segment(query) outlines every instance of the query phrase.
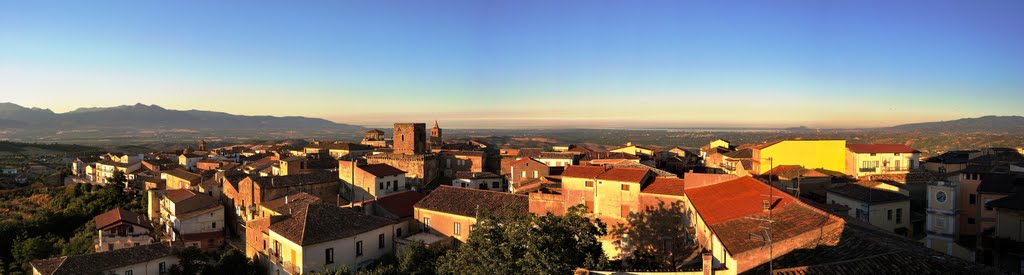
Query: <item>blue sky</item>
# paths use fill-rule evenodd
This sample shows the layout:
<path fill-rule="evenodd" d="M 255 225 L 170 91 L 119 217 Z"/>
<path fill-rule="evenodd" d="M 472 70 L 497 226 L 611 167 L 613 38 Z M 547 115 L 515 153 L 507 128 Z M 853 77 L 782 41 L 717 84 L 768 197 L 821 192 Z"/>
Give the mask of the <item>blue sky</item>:
<path fill-rule="evenodd" d="M 178 109 L 208 109 L 243 114 L 304 115 L 363 125 L 386 125 L 393 121 L 439 121 L 450 127 L 472 127 L 777 126 L 860 127 L 989 115 L 1020 115 L 1024 91 L 1024 1 L 807 1 L 622 1 L 309 1 L 298 4 L 266 1 L 76 2 L 0 1 L 0 100 L 62 112 L 82 106 L 110 106 L 140 102 Z"/>

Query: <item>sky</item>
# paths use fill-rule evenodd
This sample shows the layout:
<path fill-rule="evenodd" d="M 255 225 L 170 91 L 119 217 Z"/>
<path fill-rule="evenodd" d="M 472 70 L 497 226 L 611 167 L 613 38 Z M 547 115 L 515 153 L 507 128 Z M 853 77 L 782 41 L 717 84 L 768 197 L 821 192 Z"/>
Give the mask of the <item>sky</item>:
<path fill-rule="evenodd" d="M 440 121 L 444 128 L 668 127 L 867 127 L 992 115 L 1023 115 L 1024 110 L 1024 0 L 964 1 L 832 1 L 810 0 L 744 1 L 392 1 L 372 1 L 4 1 L 0 2 L 0 101 L 64 112 L 77 108 L 145 103 L 172 109 L 214 110 L 238 114 L 319 117 L 342 123 L 377 126 L 399 121 Z"/>

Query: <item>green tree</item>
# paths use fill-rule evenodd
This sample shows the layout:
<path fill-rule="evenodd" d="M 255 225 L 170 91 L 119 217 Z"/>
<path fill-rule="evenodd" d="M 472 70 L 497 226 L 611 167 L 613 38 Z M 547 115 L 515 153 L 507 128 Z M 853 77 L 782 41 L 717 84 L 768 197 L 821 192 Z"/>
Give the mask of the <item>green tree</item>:
<path fill-rule="evenodd" d="M 478 222 L 471 233 L 468 242 L 441 258 L 438 268 L 438 273 L 501 274 L 567 274 L 580 267 L 591 269 L 607 268 L 608 261 L 597 238 L 607 234 L 604 223 L 599 220 L 591 221 L 585 214 L 585 210 L 581 205 L 569 209 L 563 217 L 553 215 L 498 218 L 484 213 L 478 214 Z"/>
<path fill-rule="evenodd" d="M 112 185 L 119 186 L 123 188 L 126 187 L 128 180 L 124 172 L 120 171 L 121 170 L 116 170 L 111 176 L 107 178 L 108 185 Z"/>
<path fill-rule="evenodd" d="M 199 248 L 193 247 L 188 247 L 178 253 L 179 263 L 171 266 L 169 269 L 169 274 L 174 275 L 190 275 L 203 274 L 205 270 L 209 268 L 208 261 L 209 259 Z"/>
<path fill-rule="evenodd" d="M 437 260 L 448 252 L 447 248 L 443 247 L 428 247 L 422 242 L 415 242 L 411 244 L 403 247 L 396 253 L 397 268 L 399 272 L 403 274 L 423 275 L 436 274 Z"/>
<path fill-rule="evenodd" d="M 227 274 L 254 275 L 265 274 L 265 268 L 246 257 L 244 253 L 236 249 L 230 249 L 221 254 L 219 260 L 211 267 L 204 269 L 204 274 Z"/>
<path fill-rule="evenodd" d="M 691 230 L 685 210 L 681 202 L 675 202 L 668 204 L 661 201 L 657 207 L 649 207 L 644 211 L 632 214 L 627 219 L 627 223 L 612 230 L 614 236 L 627 236 L 614 242 L 617 247 L 623 254 L 623 262 L 624 268 L 635 269 L 669 269 L 674 270 L 683 265 L 687 257 L 691 255 L 697 248 L 691 241 Z"/>

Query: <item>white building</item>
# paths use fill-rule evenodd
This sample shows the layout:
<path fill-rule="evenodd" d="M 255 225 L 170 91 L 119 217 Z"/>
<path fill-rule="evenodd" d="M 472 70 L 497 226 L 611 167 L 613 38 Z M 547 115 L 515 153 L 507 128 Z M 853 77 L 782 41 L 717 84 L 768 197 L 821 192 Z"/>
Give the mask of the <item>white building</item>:
<path fill-rule="evenodd" d="M 96 243 L 94 246 L 94 252 L 102 252 L 120 249 L 129 248 L 152 243 L 153 240 L 150 234 L 153 227 L 150 221 L 146 216 L 127 211 L 120 208 L 117 208 L 96 216 L 94 219 L 97 232 Z"/>
<path fill-rule="evenodd" d="M 458 187 L 506 192 L 510 192 L 511 191 L 504 176 L 495 174 L 490 172 L 458 172 L 452 182 L 452 186 Z"/>
<path fill-rule="evenodd" d="M 903 144 L 847 144 L 846 174 L 859 178 L 865 176 L 887 174 L 905 174 L 912 170 L 919 169 L 920 155 L 919 151 Z"/>
<path fill-rule="evenodd" d="M 160 201 L 160 211 L 161 221 L 165 223 L 165 230 L 171 238 L 171 240 L 184 242 L 188 246 L 194 246 L 203 249 L 211 249 L 219 247 L 223 243 L 224 221 L 224 206 L 211 196 L 186 189 L 172 190 Z"/>

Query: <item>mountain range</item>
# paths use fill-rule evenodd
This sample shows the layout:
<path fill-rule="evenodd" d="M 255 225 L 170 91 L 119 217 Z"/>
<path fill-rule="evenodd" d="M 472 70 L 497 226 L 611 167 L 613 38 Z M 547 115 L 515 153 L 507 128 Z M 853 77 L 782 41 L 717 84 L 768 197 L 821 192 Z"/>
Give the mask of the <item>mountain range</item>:
<path fill-rule="evenodd" d="M 28 108 L 12 103 L 0 103 L 0 127 L 6 128 L 39 130 L 66 131 L 80 129 L 143 129 L 147 130 L 176 129 L 205 130 L 328 130 L 349 131 L 362 130 L 360 126 L 336 123 L 324 119 L 293 116 L 284 117 L 235 115 L 221 112 L 194 110 L 171 110 L 155 105 L 139 104 L 100 108 L 81 108 L 65 113 L 56 113 L 48 109 Z"/>
<path fill-rule="evenodd" d="M 965 118 L 947 121 L 916 123 L 899 125 L 882 129 L 900 131 L 940 133 L 973 133 L 977 132 L 984 133 L 1001 133 L 1020 134 L 1024 133 L 1024 117 L 1020 116 L 985 116 L 974 118 Z"/>

